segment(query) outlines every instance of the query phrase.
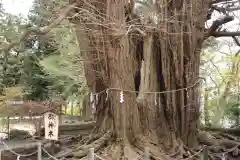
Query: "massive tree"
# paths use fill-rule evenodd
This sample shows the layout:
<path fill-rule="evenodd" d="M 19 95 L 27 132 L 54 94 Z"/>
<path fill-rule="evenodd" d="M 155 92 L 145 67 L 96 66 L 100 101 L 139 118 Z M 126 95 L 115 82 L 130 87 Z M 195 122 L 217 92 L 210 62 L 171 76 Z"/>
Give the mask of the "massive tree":
<path fill-rule="evenodd" d="M 96 109 L 96 126 L 93 133 L 99 133 L 104 136 L 95 141 L 96 135 L 86 143 L 94 141 L 93 146 L 98 150 L 111 137 L 110 149 L 112 154 L 110 159 L 120 159 L 124 156 L 129 159 L 134 159 L 137 152 L 145 147 L 150 147 L 151 155 L 154 159 L 168 159 L 172 156 L 183 158 L 193 152 L 185 152 L 187 148 L 192 148 L 198 145 L 198 142 L 203 142 L 209 145 L 222 145 L 232 146 L 236 144 L 231 141 L 214 140 L 211 136 L 199 132 L 199 97 L 198 88 L 201 83 L 199 77 L 200 54 L 202 42 L 210 36 L 218 37 L 223 36 L 239 36 L 240 32 L 229 32 L 218 30 L 219 26 L 233 20 L 232 16 L 227 15 L 213 22 L 211 27 L 205 29 L 205 22 L 210 18 L 213 10 L 228 12 L 217 4 L 224 3 L 222 6 L 230 4 L 227 9 L 234 9 L 234 2 L 222 0 L 197 0 L 191 1 L 163 0 L 147 1 L 101 0 L 95 1 L 71 0 L 68 7 L 60 13 L 59 17 L 48 26 L 36 29 L 31 27 L 22 37 L 23 38 L 33 33 L 38 34 L 43 34 L 47 33 L 67 16 L 74 25 L 79 46 L 79 52 L 85 61 L 84 66 L 88 86 L 93 93 L 100 93 L 95 101 Z M 87 145 L 68 155 L 72 155 L 79 158 L 86 155 L 86 147 L 92 147 L 92 145 Z M 139 10 L 135 9 L 137 3 L 146 6 Z M 120 103 L 120 95 L 123 95 L 124 102 Z M 6 52 L 12 46 L 8 45 L 4 51 Z"/>
<path fill-rule="evenodd" d="M 204 24 L 206 20 L 206 14 L 210 2 L 197 0 L 193 2 L 181 1 L 156 1 L 155 4 L 151 3 L 147 3 L 151 10 L 155 10 L 153 15 L 146 15 L 152 12 L 144 13 L 144 17 L 134 14 L 134 2 L 128 3 L 127 1 L 115 0 L 91 2 L 82 2 L 77 5 L 80 11 L 83 9 L 88 9 L 76 20 L 76 32 L 82 53 L 87 62 L 92 62 L 85 64 L 87 82 L 92 91 L 97 93 L 109 89 L 108 98 L 105 102 L 106 94 L 99 94 L 100 100 L 96 105 L 97 123 L 97 131 L 105 132 L 109 131 L 113 132 L 114 137 L 120 141 L 124 147 L 131 148 L 130 146 L 134 144 L 140 148 L 146 146 L 150 147 L 152 152 L 159 157 L 162 157 L 158 153 L 161 149 L 170 153 L 175 151 L 183 143 L 191 147 L 197 145 L 197 138 L 199 119 L 199 108 L 198 97 L 200 52 L 201 44 L 206 37 Z M 124 99 L 124 103 L 119 103 L 119 94 L 123 91 Z M 134 93 L 135 89 L 139 94 Z"/>
<path fill-rule="evenodd" d="M 198 145 L 199 114 L 199 95 L 198 90 L 200 82 L 199 77 L 200 54 L 202 42 L 210 36 L 231 36 L 234 34 L 217 30 L 219 26 L 234 19 L 230 16 L 224 17 L 213 22 L 212 26 L 206 30 L 205 23 L 210 17 L 215 8 L 219 8 L 217 4 L 224 1 L 197 0 L 193 1 L 157 0 L 153 2 L 139 2 L 144 4 L 148 9 L 142 9 L 140 14 L 136 14 L 135 5 L 136 1 L 108 0 L 94 2 L 77 1 L 76 11 L 80 14 L 72 20 L 76 28 L 76 32 L 82 55 L 86 61 L 85 65 L 85 69 L 88 85 L 93 93 L 103 93 L 98 95 L 99 99 L 96 103 L 96 115 L 97 121 L 96 131 L 101 132 L 105 132 L 110 131 L 113 135 L 124 147 L 129 148 L 136 146 L 141 149 L 144 145 L 150 147 L 152 154 L 162 158 L 167 158 L 158 153 L 162 150 L 168 153 L 173 153 L 184 145 L 191 147 Z M 122 90 L 124 97 L 124 102 L 120 104 L 119 99 Z M 108 95 L 101 91 L 108 90 Z M 139 91 L 138 95 L 132 91 Z"/>

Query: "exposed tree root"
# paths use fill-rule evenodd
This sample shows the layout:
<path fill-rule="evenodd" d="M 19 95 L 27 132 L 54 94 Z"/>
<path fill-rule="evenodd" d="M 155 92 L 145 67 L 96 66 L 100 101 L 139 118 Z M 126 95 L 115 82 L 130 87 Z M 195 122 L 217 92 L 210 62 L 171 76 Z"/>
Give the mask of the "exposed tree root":
<path fill-rule="evenodd" d="M 210 158 L 218 159 L 222 159 L 224 157 L 230 159 L 234 159 L 234 156 L 237 160 L 237 156 L 239 160 L 240 154 L 240 142 L 236 140 L 237 138 L 230 135 L 219 133 L 212 133 L 204 131 L 200 131 L 198 139 L 200 143 L 206 145 L 209 151 Z"/>
<path fill-rule="evenodd" d="M 230 160 L 235 160 L 239 159 L 240 155 L 240 142 L 237 137 L 224 133 L 220 133 L 216 132 L 212 133 L 204 131 L 200 131 L 198 138 L 200 144 L 198 148 L 189 148 L 183 144 L 182 140 L 176 140 L 175 144 L 171 147 L 174 149 L 168 151 L 164 150 L 162 145 L 157 143 L 154 137 L 144 136 L 139 137 L 132 143 L 130 143 L 126 140 L 121 139 L 117 141 L 111 138 L 112 136 L 112 132 L 108 132 L 104 134 L 92 134 L 86 138 L 83 138 L 78 145 L 82 145 L 64 151 L 55 156 L 59 158 L 65 157 L 74 160 L 79 159 L 85 157 L 88 153 L 90 148 L 94 148 L 95 153 L 101 157 L 105 160 L 118 160 L 122 159 L 127 160 L 133 160 L 142 159 L 144 155 L 144 151 L 146 147 L 149 148 L 149 154 L 151 159 L 156 160 L 196 160 L 200 159 L 204 152 L 208 152 L 206 154 L 210 159 L 217 160 L 221 160 L 224 156 Z"/>
<path fill-rule="evenodd" d="M 87 145 L 82 146 L 76 149 L 78 150 L 77 152 L 73 152 L 73 156 L 77 158 L 81 158 L 85 156 L 85 154 L 86 156 L 90 148 L 94 148 L 95 151 L 97 151 L 107 143 L 107 142 L 111 137 L 112 133 L 110 132 L 107 133 L 100 138 L 96 140 L 92 143 Z"/>
<path fill-rule="evenodd" d="M 86 156 L 90 148 L 94 148 L 96 152 L 97 151 L 104 146 L 111 137 L 112 133 L 113 132 L 107 132 L 107 133 L 102 136 L 103 137 L 98 138 L 99 136 L 100 135 L 92 136 L 87 140 L 86 139 L 85 145 L 83 145 L 79 147 L 73 149 L 60 153 L 57 155 L 55 155 L 55 157 L 60 158 L 64 157 L 73 158 L 78 158 L 78 159 L 83 157 Z"/>
<path fill-rule="evenodd" d="M 240 129 L 228 128 L 218 128 L 208 127 L 204 127 L 203 130 L 210 131 L 218 132 L 225 133 L 237 136 L 240 136 Z"/>
<path fill-rule="evenodd" d="M 157 141 L 153 142 L 148 138 L 146 137 L 142 137 L 140 138 L 139 138 L 135 144 L 135 147 L 139 149 L 141 151 L 141 155 L 143 155 L 143 152 L 146 147 L 148 147 L 150 150 L 150 155 L 152 159 L 161 160 L 167 160 L 171 159 L 171 157 L 167 155 L 165 155 L 163 150 L 161 149 L 161 145 L 156 143 L 156 142 Z"/>

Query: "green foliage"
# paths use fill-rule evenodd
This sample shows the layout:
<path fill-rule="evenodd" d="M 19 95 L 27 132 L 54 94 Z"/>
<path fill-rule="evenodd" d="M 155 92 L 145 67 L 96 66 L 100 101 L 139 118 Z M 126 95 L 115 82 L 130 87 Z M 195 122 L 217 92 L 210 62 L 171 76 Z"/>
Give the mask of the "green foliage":
<path fill-rule="evenodd" d="M 73 112 L 73 116 L 81 115 L 82 111 L 82 108 L 78 106 L 74 106 L 73 108 L 69 107 L 67 109 L 66 113 L 67 115 L 71 115 Z M 72 110 L 73 110 L 73 111 L 72 112 Z"/>
<path fill-rule="evenodd" d="M 37 65 L 38 65 L 38 73 L 35 73 L 35 80 L 31 79 L 32 81 L 37 82 L 37 79 L 43 82 L 43 80 L 48 81 L 48 83 L 41 83 L 45 86 L 42 86 L 43 90 L 42 91 L 48 91 L 48 93 L 42 92 L 44 95 L 53 96 L 57 94 L 61 94 L 64 99 L 68 99 L 73 95 L 77 94 L 81 96 L 86 93 L 86 88 L 85 81 L 83 73 L 83 68 L 82 64 L 78 62 L 76 58 L 77 48 L 75 40 L 73 39 L 72 32 L 64 25 L 69 25 L 68 22 L 61 25 L 57 28 L 55 28 L 46 36 L 36 38 L 39 45 L 38 50 L 41 56 L 37 55 L 38 59 Z M 41 26 L 47 25 L 51 20 L 51 18 L 61 6 L 66 4 L 61 1 L 43 1 L 35 0 L 33 7 L 30 14 L 29 18 L 34 25 Z M 37 86 L 38 83 L 30 86 Z M 29 90 L 34 90 L 33 88 Z M 40 90 L 36 88 L 35 90 Z"/>
<path fill-rule="evenodd" d="M 5 87 L 11 87 L 19 84 L 21 75 L 23 57 L 21 53 L 22 46 L 21 45 L 12 49 L 7 53 L 3 52 L 0 53 L 0 82 L 1 94 Z M 25 19 L 24 18 L 20 16 L 15 16 L 7 13 L 6 14 L 4 10 L 0 9 L 0 48 L 2 48 L 17 39 L 22 32 L 24 28 Z"/>
<path fill-rule="evenodd" d="M 240 117 L 237 115 L 239 111 L 239 99 L 236 97 L 239 97 L 239 94 L 235 94 L 240 92 L 240 88 L 238 87 L 240 79 L 239 72 L 234 67 L 234 63 L 239 65 L 238 57 L 234 55 L 237 54 L 229 49 L 229 52 L 226 48 L 230 45 L 222 41 L 211 38 L 206 41 L 203 45 L 204 47 L 201 58 L 202 64 L 200 71 L 201 76 L 206 79 L 204 87 L 207 88 L 208 91 L 204 93 L 206 98 L 205 103 L 205 113 L 207 112 L 209 115 L 209 120 L 211 124 L 218 127 L 222 127 L 226 123 L 233 123 L 235 127 L 240 125 L 238 122 Z"/>
<path fill-rule="evenodd" d="M 25 93 L 24 98 L 30 100 L 44 100 L 49 98 L 48 94 L 49 96 L 48 86 L 52 84 L 52 82 L 46 78 L 47 76 L 48 75 L 44 72 L 39 64 L 39 59 L 38 61 L 37 53 L 32 53 L 34 54 L 26 55 L 24 61 L 24 65 L 23 74 L 21 78 L 22 83 L 21 83 L 24 87 L 24 89 Z"/>
<path fill-rule="evenodd" d="M 83 64 L 81 63 L 80 56 L 78 59 L 77 51 L 77 47 L 69 29 L 63 28 L 58 28 L 52 31 L 56 33 L 53 35 L 59 35 L 56 37 L 56 41 L 59 42 L 59 48 L 60 54 L 58 54 L 50 55 L 41 60 L 41 64 L 46 72 L 50 75 L 55 83 L 52 87 L 51 89 L 54 90 L 61 92 L 63 96 L 66 99 L 70 99 L 67 97 L 71 97 L 74 95 L 84 96 L 87 92 L 87 89 L 84 74 L 83 68 Z"/>

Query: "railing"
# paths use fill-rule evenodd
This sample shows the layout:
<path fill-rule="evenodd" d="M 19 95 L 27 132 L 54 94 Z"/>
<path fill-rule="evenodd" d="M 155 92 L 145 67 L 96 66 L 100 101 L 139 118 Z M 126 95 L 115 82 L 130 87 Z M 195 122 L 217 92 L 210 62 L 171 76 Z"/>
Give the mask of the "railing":
<path fill-rule="evenodd" d="M 104 158 L 100 156 L 95 153 L 94 152 L 94 148 L 90 148 L 88 153 L 87 160 L 97 160 L 95 159 L 100 160 L 107 160 L 105 159 Z M 150 154 L 149 149 L 150 148 L 146 147 L 143 155 L 142 155 L 135 157 L 135 159 L 133 160 L 139 160 L 137 159 L 146 160 L 150 160 Z"/>
<path fill-rule="evenodd" d="M 29 158 L 35 155 L 37 155 L 37 160 L 42 160 L 46 158 L 42 156 L 42 152 L 43 152 L 48 156 L 47 159 L 58 160 L 64 160 L 68 159 L 64 157 L 59 159 L 50 154 L 42 145 L 40 142 L 35 142 L 30 144 L 33 145 L 37 145 L 37 150 L 31 153 L 27 154 L 20 154 L 14 151 L 12 147 L 11 149 L 4 141 L 1 141 L 1 143 L 4 147 L 5 150 L 1 150 L 0 152 L 0 160 L 1 160 L 2 155 L 1 154 L 4 151 L 9 151 L 13 154 L 17 156 L 17 160 L 20 160 L 21 157 Z M 231 152 L 240 146 L 238 145 L 224 152 L 218 153 L 210 153 L 207 146 L 202 147 L 199 151 L 187 158 L 183 159 L 176 159 L 179 160 L 190 160 L 198 156 L 200 156 L 202 160 L 209 160 L 209 155 L 210 155 L 224 159 L 225 155 Z M 94 148 L 89 148 L 89 150 L 86 160 L 108 160 L 98 155 L 94 152 Z M 151 158 L 151 156 L 150 151 L 148 147 L 146 147 L 143 154 L 136 157 L 132 160 L 150 160 Z M 159 159 L 161 158 L 156 158 Z"/>
<path fill-rule="evenodd" d="M 1 150 L 0 152 L 0 160 L 2 160 L 4 159 L 1 159 L 2 157 L 2 152 L 7 150 L 8 151 L 12 153 L 13 155 L 17 156 L 17 160 L 20 160 L 21 156 L 22 157 L 28 158 L 31 157 L 35 155 L 37 155 L 37 160 L 43 160 L 42 152 L 44 152 L 48 157 L 48 159 L 59 160 L 64 160 L 67 158 L 63 158 L 59 159 L 53 156 L 44 148 L 40 142 L 35 142 L 30 144 L 33 145 L 37 145 L 37 151 L 31 152 L 33 153 L 25 154 L 20 154 L 16 152 L 13 149 L 15 148 L 11 148 L 3 141 L 1 141 L 1 143 L 4 147 L 4 150 Z"/>
<path fill-rule="evenodd" d="M 203 151 L 203 159 L 201 160 L 208 160 L 208 156 L 207 147 L 203 147 L 202 149 L 197 152 L 193 155 L 185 159 L 176 159 L 179 160 L 190 160 L 196 157 L 197 156 L 199 156 Z M 151 156 L 150 151 L 148 147 L 145 147 L 144 153 L 143 154 L 138 156 L 133 159 L 134 160 L 150 160 L 151 158 Z M 87 160 L 108 160 L 106 159 L 105 159 L 94 153 L 94 148 L 90 148 L 88 153 Z M 160 159 L 162 158 L 158 158 L 156 159 Z M 171 158 L 172 160 L 174 159 L 172 158 Z"/>
<path fill-rule="evenodd" d="M 4 141 L 1 141 L 1 143 L 4 147 L 5 150 L 0 151 L 0 159 L 1 160 L 2 155 L 1 154 L 4 151 L 9 151 L 16 156 L 17 156 L 17 160 L 20 160 L 21 157 L 29 158 L 35 155 L 37 155 L 37 160 L 43 160 L 42 152 L 43 152 L 48 156 L 47 159 L 60 160 L 64 160 L 68 159 L 64 157 L 60 159 L 59 159 L 50 154 L 42 145 L 40 142 L 35 142 L 31 144 L 33 145 L 37 145 L 37 151 L 31 152 L 33 153 L 25 154 L 20 154 L 14 151 L 12 147 L 11 149 Z M 100 156 L 95 153 L 94 152 L 94 148 L 90 148 L 88 154 L 86 158 L 88 160 L 108 160 Z M 133 159 L 135 160 L 150 160 L 150 152 L 148 147 L 146 147 L 143 154 L 138 156 Z M 202 149 L 194 155 L 190 157 L 190 159 L 194 157 L 199 155 L 204 149 L 204 148 Z M 204 158 L 203 160 L 208 160 Z M 206 157 L 208 156 L 203 156 Z M 205 153 L 207 153 L 206 151 Z M 186 158 L 185 160 L 187 160 Z"/>

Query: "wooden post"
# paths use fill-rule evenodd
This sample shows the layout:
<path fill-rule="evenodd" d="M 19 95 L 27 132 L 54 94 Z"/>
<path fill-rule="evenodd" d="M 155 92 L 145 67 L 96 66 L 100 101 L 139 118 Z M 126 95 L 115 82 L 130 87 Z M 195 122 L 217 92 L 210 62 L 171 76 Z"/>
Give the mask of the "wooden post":
<path fill-rule="evenodd" d="M 53 140 L 51 140 L 51 154 L 55 154 L 55 141 Z"/>
<path fill-rule="evenodd" d="M 36 160 L 42 160 L 42 152 L 41 143 L 39 141 L 38 146 L 38 159 Z"/>
<path fill-rule="evenodd" d="M 85 121 L 86 117 L 86 105 L 87 107 L 86 99 L 87 99 L 89 98 L 85 96 L 82 101 L 82 116 Z"/>
<path fill-rule="evenodd" d="M 203 151 L 203 160 L 208 160 L 208 148 L 206 146 Z"/>
<path fill-rule="evenodd" d="M 90 148 L 89 151 L 88 156 L 88 160 L 94 160 L 94 148 Z"/>
<path fill-rule="evenodd" d="M 150 156 L 149 149 L 148 147 L 145 147 L 144 156 L 144 160 L 150 160 Z"/>

